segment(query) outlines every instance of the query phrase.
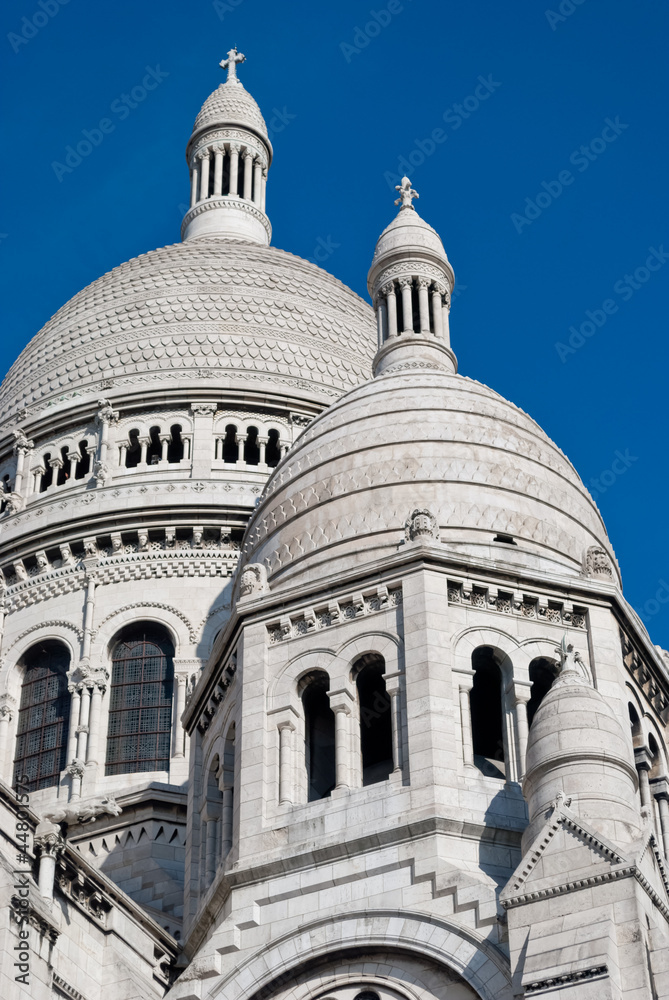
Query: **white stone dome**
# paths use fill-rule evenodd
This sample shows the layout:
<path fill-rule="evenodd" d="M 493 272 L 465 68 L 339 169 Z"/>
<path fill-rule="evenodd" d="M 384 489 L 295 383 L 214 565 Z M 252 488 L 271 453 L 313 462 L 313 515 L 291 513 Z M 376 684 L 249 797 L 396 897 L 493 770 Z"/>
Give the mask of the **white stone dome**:
<path fill-rule="evenodd" d="M 61 308 L 24 349 L 0 387 L 0 420 L 29 416 L 49 406 L 81 402 L 88 397 L 137 395 L 155 397 L 165 393 L 227 390 L 262 396 L 298 398 L 323 406 L 368 376 L 376 337 L 372 309 L 349 288 L 313 264 L 276 248 L 211 237 L 157 249 L 126 262 L 83 289 Z"/>
<path fill-rule="evenodd" d="M 272 475 L 248 529 L 244 549 L 246 562 L 265 563 L 272 589 L 289 586 L 375 562 L 396 552 L 404 537 L 405 522 L 415 508 L 430 508 L 441 530 L 440 547 L 470 559 L 483 559 L 493 564 L 577 577 L 582 571 L 584 554 L 592 545 L 603 548 L 613 564 L 613 578 L 618 579 L 615 559 L 599 512 L 569 460 L 528 415 L 483 384 L 413 360 L 351 391 L 310 424 Z M 510 536 L 513 542 L 496 540 L 499 535 Z"/>
<path fill-rule="evenodd" d="M 230 125 L 239 125 L 256 130 L 267 140 L 267 130 L 265 121 L 258 105 L 255 100 L 238 79 L 223 82 L 206 100 L 196 118 L 193 129 L 193 137 L 203 130 L 213 126 Z"/>

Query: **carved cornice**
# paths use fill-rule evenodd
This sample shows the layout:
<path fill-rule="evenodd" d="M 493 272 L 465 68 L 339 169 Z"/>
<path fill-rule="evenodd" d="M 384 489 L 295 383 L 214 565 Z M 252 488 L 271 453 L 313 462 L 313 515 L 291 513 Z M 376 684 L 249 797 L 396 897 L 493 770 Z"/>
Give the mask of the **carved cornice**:
<path fill-rule="evenodd" d="M 669 693 L 666 687 L 666 682 L 655 665 L 641 651 L 623 629 L 619 626 L 619 631 L 622 650 L 622 656 L 625 667 L 643 693 L 647 701 L 658 714 L 666 725 L 669 720 Z"/>
<path fill-rule="evenodd" d="M 466 586 L 461 582 L 448 580 L 448 604 L 453 605 L 460 605 L 472 607 L 491 612 L 570 628 L 587 630 L 587 609 L 578 607 L 574 608 L 570 603 L 551 600 L 523 593 L 522 597 L 512 592 L 498 591 L 483 583 Z"/>
<path fill-rule="evenodd" d="M 370 592 L 354 594 L 350 597 L 346 597 L 330 601 L 323 607 L 317 606 L 283 616 L 280 620 L 268 623 L 267 630 L 269 643 L 274 644 L 332 627 L 350 620 L 362 617 L 399 606 L 402 602 L 402 592 L 400 588 L 389 590 L 384 584 Z"/>
<path fill-rule="evenodd" d="M 233 210 L 238 210 L 250 215 L 263 225 L 269 241 L 271 241 L 272 228 L 268 218 L 254 203 L 236 196 L 213 196 L 199 202 L 188 211 L 184 217 L 181 229 L 182 236 L 191 221 L 206 212 L 214 209 Z"/>
<path fill-rule="evenodd" d="M 524 987 L 525 995 L 529 996 L 541 990 L 556 989 L 563 986 L 567 986 L 606 976 L 608 976 L 608 969 L 607 965 L 600 965 L 589 969 L 577 971 L 539 981 L 534 981 L 528 984 Z"/>

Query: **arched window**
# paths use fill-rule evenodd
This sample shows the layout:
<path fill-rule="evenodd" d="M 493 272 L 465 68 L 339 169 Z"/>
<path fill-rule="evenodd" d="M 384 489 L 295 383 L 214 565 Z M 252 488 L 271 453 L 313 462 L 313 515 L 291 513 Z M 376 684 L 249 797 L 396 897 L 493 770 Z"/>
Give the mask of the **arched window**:
<path fill-rule="evenodd" d="M 91 472 L 91 454 L 87 440 L 82 440 L 79 444 L 79 452 L 81 456 L 80 460 L 77 462 L 75 470 L 75 479 L 77 480 L 85 478 Z"/>
<path fill-rule="evenodd" d="M 260 458 L 260 450 L 257 439 L 258 437 L 258 431 L 256 427 L 248 427 L 246 440 L 244 444 L 244 462 L 248 465 L 258 465 Z"/>
<path fill-rule="evenodd" d="M 136 428 L 129 431 L 129 444 L 126 451 L 125 464 L 126 468 L 134 468 L 138 466 L 141 458 L 141 446 L 139 440 L 139 432 Z"/>
<path fill-rule="evenodd" d="M 172 703 L 174 649 L 165 631 L 156 626 L 140 624 L 127 628 L 117 640 L 113 648 L 107 747 L 106 775 L 162 770 L 167 770 L 169 765 Z"/>
<path fill-rule="evenodd" d="M 222 785 L 223 797 L 222 820 L 222 845 L 221 854 L 224 859 L 232 848 L 233 836 L 234 788 L 235 750 L 236 729 L 235 722 L 231 724 L 225 740 L 222 770 Z"/>
<path fill-rule="evenodd" d="M 540 657 L 534 659 L 529 666 L 529 675 L 531 683 L 531 695 L 527 705 L 528 726 L 531 726 L 537 710 L 543 699 L 550 689 L 557 675 L 557 665 L 548 658 Z"/>
<path fill-rule="evenodd" d="M 29 791 L 58 785 L 61 770 L 67 765 L 67 744 L 70 714 L 70 699 L 67 676 L 70 660 L 69 652 L 60 642 L 48 641 L 31 648 L 23 658 L 24 672 L 18 718 L 17 738 L 13 777 L 27 775 Z"/>
<path fill-rule="evenodd" d="M 57 471 L 56 485 L 63 485 L 69 480 L 69 467 L 70 465 L 68 457 L 68 448 L 65 446 L 61 448 L 61 464 Z"/>
<path fill-rule="evenodd" d="M 318 670 L 307 678 L 302 697 L 305 721 L 305 758 L 309 802 L 329 796 L 336 783 L 335 758 L 335 719 L 328 698 L 329 680 L 328 674 Z"/>
<path fill-rule="evenodd" d="M 201 856 L 203 876 L 202 888 L 205 892 L 213 881 L 221 858 L 221 825 L 223 801 L 223 795 L 220 790 L 218 778 L 220 770 L 220 762 L 217 754 L 214 758 L 207 774 L 207 780 L 201 814 Z"/>
<path fill-rule="evenodd" d="M 501 671 L 495 659 L 494 650 L 489 647 L 481 647 L 473 651 L 472 662 L 474 670 L 474 679 L 470 697 L 471 720 L 474 762 L 484 774 L 495 777 L 505 777 L 506 769 L 503 730 L 502 681 Z"/>
<path fill-rule="evenodd" d="M 170 427 L 171 440 L 168 446 L 167 453 L 168 463 L 173 464 L 181 462 L 184 456 L 184 443 L 181 435 L 182 429 L 181 425 L 174 425 Z"/>
<path fill-rule="evenodd" d="M 149 443 L 147 449 L 147 454 L 146 461 L 148 465 L 154 465 L 160 462 L 162 454 L 162 445 L 160 439 L 160 427 L 155 426 L 150 428 L 149 435 Z"/>
<path fill-rule="evenodd" d="M 237 463 L 239 455 L 239 449 L 236 436 L 237 432 L 237 428 L 233 425 L 227 425 L 225 429 L 225 437 L 223 443 L 223 460 L 227 463 Z"/>
<path fill-rule="evenodd" d="M 46 453 L 43 457 L 43 464 L 45 471 L 41 477 L 40 492 L 46 491 L 53 483 L 54 470 L 50 463 L 51 453 Z"/>
<path fill-rule="evenodd" d="M 630 702 L 628 705 L 628 711 L 632 736 L 633 746 L 635 749 L 643 745 L 643 733 L 639 717 L 635 706 Z"/>
<path fill-rule="evenodd" d="M 268 442 L 266 446 L 266 465 L 270 467 L 274 467 L 279 463 L 281 456 L 279 438 L 279 431 L 275 429 L 271 429 L 268 433 Z"/>
<path fill-rule="evenodd" d="M 383 676 L 385 665 L 383 658 L 379 656 L 365 657 L 356 664 L 359 671 L 356 678 L 359 704 L 360 724 L 360 741 L 362 761 L 362 780 L 363 786 L 386 780 L 393 770 L 391 701 L 386 689 L 386 684 Z"/>

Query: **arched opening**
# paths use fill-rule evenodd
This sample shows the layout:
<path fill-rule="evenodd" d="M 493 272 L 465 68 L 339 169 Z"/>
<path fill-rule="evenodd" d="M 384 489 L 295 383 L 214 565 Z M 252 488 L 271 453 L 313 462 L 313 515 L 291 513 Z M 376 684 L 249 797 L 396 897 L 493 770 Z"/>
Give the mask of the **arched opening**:
<path fill-rule="evenodd" d="M 387 780 L 393 769 L 392 728 L 391 701 L 387 692 L 384 676 L 385 664 L 382 656 L 368 656 L 359 661 L 353 669 L 357 671 L 356 684 L 358 694 L 360 721 L 360 742 L 362 762 L 362 780 L 363 786 Z"/>
<path fill-rule="evenodd" d="M 628 712 L 632 736 L 633 746 L 636 749 L 643 746 L 643 733 L 638 713 L 635 706 L 630 702 L 628 705 Z"/>
<path fill-rule="evenodd" d="M 57 486 L 63 485 L 69 480 L 69 469 L 68 448 L 65 446 L 61 448 L 60 458 L 62 464 L 57 468 L 56 481 Z"/>
<path fill-rule="evenodd" d="M 53 483 L 54 470 L 50 463 L 51 453 L 46 453 L 43 457 L 43 464 L 45 471 L 41 478 L 40 488 L 40 492 L 46 491 Z"/>
<path fill-rule="evenodd" d="M 112 671 L 105 774 L 117 774 L 164 770 L 169 768 L 172 704 L 174 647 L 165 629 L 149 623 L 136 623 L 123 630 L 112 647 Z"/>
<path fill-rule="evenodd" d="M 651 758 L 651 768 L 649 774 L 650 781 L 651 780 L 663 777 L 663 767 L 662 758 L 657 741 L 651 732 L 649 733 L 648 740 L 648 747 Z"/>
<path fill-rule="evenodd" d="M 502 677 L 500 669 L 495 659 L 495 651 L 490 647 L 480 647 L 472 653 L 472 664 L 474 671 L 473 687 L 470 693 L 470 706 L 474 762 L 484 774 L 495 777 L 505 777 L 506 767 L 503 730 Z"/>
<path fill-rule="evenodd" d="M 139 442 L 139 433 L 138 429 L 132 429 L 129 433 L 129 443 L 126 451 L 125 466 L 128 468 L 134 468 L 138 466 L 141 458 L 141 446 Z"/>
<path fill-rule="evenodd" d="M 544 657 L 538 657 L 531 661 L 529 668 L 529 675 L 531 683 L 531 696 L 527 704 L 527 712 L 528 726 L 531 726 L 536 712 L 544 698 L 550 689 L 557 675 L 557 666 L 554 661 Z"/>
<path fill-rule="evenodd" d="M 329 702 L 329 677 L 325 672 L 315 671 L 307 680 L 302 695 L 305 723 L 305 760 L 307 776 L 308 801 L 313 801 L 329 796 L 336 783 L 335 758 L 335 718 Z"/>
<path fill-rule="evenodd" d="M 70 716 L 70 698 L 67 674 L 70 663 L 70 654 L 62 643 L 49 640 L 31 647 L 22 659 L 24 671 L 18 717 L 17 738 L 14 765 L 14 781 L 23 776 L 27 778 L 28 792 L 58 785 L 61 772 L 67 764 L 67 744 Z"/>
<path fill-rule="evenodd" d="M 223 803 L 223 795 L 219 787 L 220 762 L 217 754 L 213 760 L 207 774 L 204 800 L 202 805 L 201 820 L 202 849 L 201 854 L 204 879 L 202 889 L 206 890 L 214 880 L 221 857 L 221 823 Z"/>
<path fill-rule="evenodd" d="M 173 464 L 179 463 L 183 460 L 184 454 L 184 443 L 182 437 L 182 429 L 181 425 L 172 425 L 170 429 L 171 439 L 167 451 L 167 457 L 168 463 Z"/>
<path fill-rule="evenodd" d="M 92 457 L 87 440 L 82 440 L 79 444 L 80 459 L 77 461 L 75 469 L 75 479 L 79 480 L 84 478 L 90 474 Z"/>
<path fill-rule="evenodd" d="M 248 427 L 246 440 L 244 444 L 244 462 L 248 465 L 258 465 L 260 458 L 260 449 L 258 443 L 258 429 L 255 427 Z"/>
<path fill-rule="evenodd" d="M 162 445 L 160 439 L 160 427 L 155 426 L 150 428 L 149 435 L 149 443 L 147 449 L 147 454 L 146 461 L 148 465 L 156 465 L 160 462 L 162 454 Z"/>
<path fill-rule="evenodd" d="M 239 455 L 239 449 L 236 437 L 237 433 L 237 428 L 233 425 L 227 425 L 225 429 L 225 437 L 223 443 L 223 461 L 227 463 L 237 463 Z"/>
<path fill-rule="evenodd" d="M 268 433 L 268 442 L 266 446 L 266 465 L 270 467 L 276 467 L 280 460 L 281 456 L 279 431 L 275 429 L 271 429 Z"/>
<path fill-rule="evenodd" d="M 420 332 L 421 328 L 420 316 L 419 299 L 418 283 L 416 279 L 412 280 L 411 289 L 412 319 L 412 330 L 416 332 Z"/>
<path fill-rule="evenodd" d="M 224 859 L 232 848 L 233 836 L 234 788 L 235 750 L 236 728 L 233 722 L 229 728 L 225 741 L 222 765 L 223 806 L 222 811 L 222 858 Z"/>

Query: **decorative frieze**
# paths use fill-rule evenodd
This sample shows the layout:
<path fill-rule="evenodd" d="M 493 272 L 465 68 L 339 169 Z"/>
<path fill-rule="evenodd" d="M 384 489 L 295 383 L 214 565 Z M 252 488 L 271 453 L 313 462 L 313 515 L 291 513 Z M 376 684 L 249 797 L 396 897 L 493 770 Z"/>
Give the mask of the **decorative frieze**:
<path fill-rule="evenodd" d="M 237 668 L 237 657 L 235 652 L 231 656 L 221 671 L 211 695 L 199 716 L 197 723 L 198 730 L 203 733 L 208 729 L 235 676 Z M 189 704 L 193 694 L 198 675 L 192 675 L 185 703 Z"/>
<path fill-rule="evenodd" d="M 307 608 L 300 612 L 282 617 L 279 621 L 268 624 L 267 629 L 270 644 L 274 644 L 327 628 L 380 611 L 400 605 L 402 601 L 402 588 L 389 589 L 383 585 L 370 592 L 357 594 L 337 600 L 330 601 L 327 605 L 314 608 Z"/>
<path fill-rule="evenodd" d="M 669 694 L 666 690 L 666 686 L 660 678 L 659 670 L 646 658 L 642 654 L 622 628 L 619 628 L 623 660 L 625 666 L 655 711 L 657 711 L 665 724 L 669 722 Z"/>
<path fill-rule="evenodd" d="M 448 580 L 448 603 L 454 605 L 463 605 L 486 611 L 539 621 L 577 629 L 587 629 L 587 612 L 585 608 L 577 607 L 567 602 L 548 600 L 542 597 L 503 591 L 483 584 L 468 586 L 462 583 Z"/>

